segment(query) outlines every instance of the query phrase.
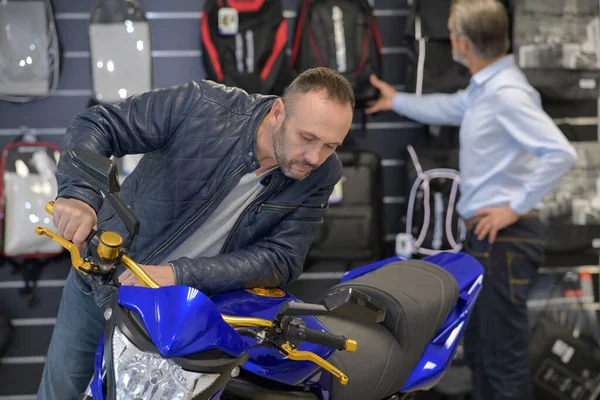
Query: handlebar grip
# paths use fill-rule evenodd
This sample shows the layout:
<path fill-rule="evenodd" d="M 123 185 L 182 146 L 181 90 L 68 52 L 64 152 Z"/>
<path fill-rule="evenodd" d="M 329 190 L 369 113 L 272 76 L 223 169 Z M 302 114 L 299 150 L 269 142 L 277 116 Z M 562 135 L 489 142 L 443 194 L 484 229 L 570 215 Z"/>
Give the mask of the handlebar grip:
<path fill-rule="evenodd" d="M 351 343 L 357 343 L 348 339 L 342 335 L 337 335 L 330 333 L 323 332 L 315 329 L 305 328 L 305 336 L 304 340 L 313 343 L 337 349 L 338 350 L 342 350 L 355 351 L 355 345 L 353 349 Z"/>

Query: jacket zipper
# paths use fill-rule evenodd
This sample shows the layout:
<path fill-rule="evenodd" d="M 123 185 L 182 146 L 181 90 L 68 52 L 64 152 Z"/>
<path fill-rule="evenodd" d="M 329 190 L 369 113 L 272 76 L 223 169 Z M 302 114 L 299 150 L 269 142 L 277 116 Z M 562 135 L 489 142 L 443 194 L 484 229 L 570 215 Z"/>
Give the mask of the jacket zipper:
<path fill-rule="evenodd" d="M 240 215 L 232 228 L 229 232 L 227 237 L 219 253 L 222 254 L 224 249 L 225 249 L 229 242 L 230 238 L 237 227 L 240 221 L 249 209 L 262 197 L 268 192 L 272 185 L 275 177 L 271 177 L 269 183 L 265 189 L 257 196 L 255 200 L 248 205 Z"/>
<path fill-rule="evenodd" d="M 109 217 L 105 219 L 100 222 L 97 223 L 97 228 L 99 228 L 107 223 L 114 218 L 117 214 L 116 212 Z"/>
<path fill-rule="evenodd" d="M 97 223 L 97 229 L 104 225 L 110 221 L 116 216 L 117 216 L 117 212 L 114 212 L 111 216 Z M 131 205 L 127 205 L 127 208 L 131 210 Z"/>
<path fill-rule="evenodd" d="M 233 178 L 241 172 L 242 172 L 245 167 L 242 165 L 231 175 L 227 181 L 219 190 L 207 205 L 190 221 L 185 225 L 172 237 L 158 249 L 150 256 L 145 259 L 142 263 L 144 264 L 153 259 L 159 254 L 172 244 L 175 240 L 183 234 L 187 228 L 198 220 L 215 201 L 229 184 Z"/>
<path fill-rule="evenodd" d="M 256 213 L 260 213 L 263 208 L 272 209 L 290 210 L 294 210 L 298 208 L 300 206 L 291 206 L 279 205 L 273 204 L 261 203 L 258 208 L 257 207 Z"/>

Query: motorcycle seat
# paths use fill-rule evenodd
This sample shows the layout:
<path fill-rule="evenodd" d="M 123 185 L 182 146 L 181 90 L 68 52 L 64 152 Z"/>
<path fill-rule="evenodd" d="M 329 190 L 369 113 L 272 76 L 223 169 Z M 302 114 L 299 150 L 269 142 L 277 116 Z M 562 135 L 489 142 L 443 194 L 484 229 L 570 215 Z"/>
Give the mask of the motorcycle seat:
<path fill-rule="evenodd" d="M 354 288 L 374 298 L 385 305 L 387 309 L 384 321 L 378 324 L 357 321 L 348 317 L 331 314 L 317 317 L 333 333 L 340 334 L 358 341 L 358 350 L 353 353 L 338 351 L 329 360 L 350 377 L 347 385 L 342 385 L 335 378 L 332 382 L 332 395 L 334 399 L 382 399 L 396 393 L 403 385 L 418 362 L 425 348 L 442 326 L 458 300 L 459 290 L 456 280 L 448 271 L 431 263 L 419 260 L 393 262 L 353 280 L 338 284 L 327 291 L 323 296 L 342 287 Z"/>

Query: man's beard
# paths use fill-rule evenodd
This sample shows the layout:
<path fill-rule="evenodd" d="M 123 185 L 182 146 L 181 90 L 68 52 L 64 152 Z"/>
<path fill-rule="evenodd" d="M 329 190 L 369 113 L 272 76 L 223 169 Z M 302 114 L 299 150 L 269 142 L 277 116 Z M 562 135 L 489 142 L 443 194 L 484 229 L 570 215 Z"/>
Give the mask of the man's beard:
<path fill-rule="evenodd" d="M 286 138 L 285 125 L 285 120 L 284 122 L 279 130 L 273 132 L 273 146 L 275 158 L 284 175 L 290 178 L 300 181 L 306 178 L 311 172 L 317 168 L 317 167 L 306 160 L 296 159 L 289 160 L 284 151 Z M 293 164 L 310 167 L 310 170 L 303 174 L 293 171 Z"/>
<path fill-rule="evenodd" d="M 452 57 L 454 61 L 462 65 L 467 68 L 469 68 L 468 62 L 466 58 L 462 55 L 461 55 L 453 49 L 452 52 Z"/>

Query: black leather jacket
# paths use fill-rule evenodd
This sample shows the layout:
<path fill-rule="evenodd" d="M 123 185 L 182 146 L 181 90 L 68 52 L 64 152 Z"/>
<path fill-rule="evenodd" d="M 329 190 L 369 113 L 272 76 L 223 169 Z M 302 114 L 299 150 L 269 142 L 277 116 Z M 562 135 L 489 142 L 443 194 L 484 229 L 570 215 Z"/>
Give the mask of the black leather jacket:
<path fill-rule="evenodd" d="M 58 197 L 76 198 L 90 204 L 98 213 L 99 229 L 116 231 L 125 236 L 125 228 L 108 202 L 104 202 L 98 190 L 85 183 L 67 164 L 68 150 L 79 147 L 109 156 L 121 157 L 127 154 L 146 153 L 135 170 L 125 180 L 121 188 L 121 197 L 140 220 L 140 232 L 130 250 L 130 257 L 142 264 L 154 265 L 160 262 L 202 225 L 243 175 L 259 168 L 256 152 L 256 134 L 259 124 L 270 109 L 275 97 L 249 94 L 239 89 L 226 87 L 210 81 L 200 81 L 135 96 L 120 104 L 96 106 L 76 116 L 68 128 L 57 173 Z M 301 274 L 305 258 L 328 206 L 328 199 L 342 172 L 341 163 L 335 154 L 305 180 L 297 181 L 285 177 L 279 169 L 264 178 L 262 192 L 243 212 L 231 231 L 219 255 L 214 257 L 172 259 L 177 284 L 195 287 L 207 294 L 247 287 L 270 287 L 284 285 L 293 281 Z"/>

